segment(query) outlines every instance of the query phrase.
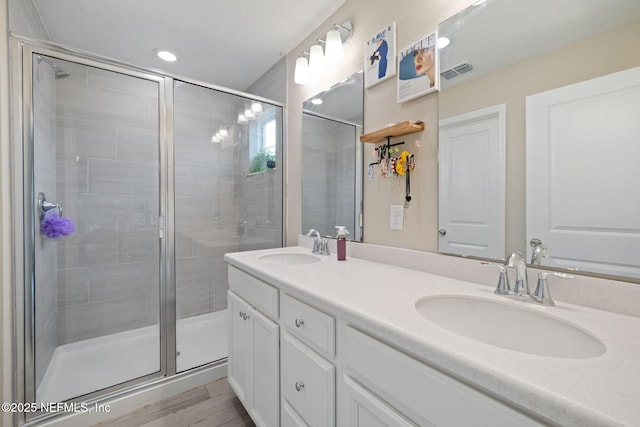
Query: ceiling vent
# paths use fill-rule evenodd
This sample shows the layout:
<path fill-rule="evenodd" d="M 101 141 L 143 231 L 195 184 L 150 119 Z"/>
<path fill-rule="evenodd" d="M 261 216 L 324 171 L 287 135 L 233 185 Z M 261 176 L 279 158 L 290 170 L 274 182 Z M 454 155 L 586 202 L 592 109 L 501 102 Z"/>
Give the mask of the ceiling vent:
<path fill-rule="evenodd" d="M 464 62 L 441 72 L 441 76 L 446 79 L 451 79 L 473 70 L 473 66 L 468 62 Z"/>

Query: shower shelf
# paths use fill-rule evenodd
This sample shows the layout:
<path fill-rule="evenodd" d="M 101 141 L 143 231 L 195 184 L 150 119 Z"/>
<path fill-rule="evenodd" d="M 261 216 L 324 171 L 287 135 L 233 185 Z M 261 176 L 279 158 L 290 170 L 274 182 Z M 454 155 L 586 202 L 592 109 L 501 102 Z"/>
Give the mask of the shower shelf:
<path fill-rule="evenodd" d="M 405 121 L 365 134 L 360 137 L 360 141 L 366 143 L 376 143 L 384 141 L 391 137 L 395 137 L 417 132 L 424 130 L 424 123 L 421 121 Z"/>

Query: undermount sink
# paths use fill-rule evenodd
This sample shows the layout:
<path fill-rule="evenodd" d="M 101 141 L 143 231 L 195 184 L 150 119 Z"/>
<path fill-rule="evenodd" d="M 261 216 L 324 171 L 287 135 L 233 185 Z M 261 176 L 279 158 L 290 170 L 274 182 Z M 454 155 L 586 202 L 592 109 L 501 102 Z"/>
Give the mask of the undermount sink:
<path fill-rule="evenodd" d="M 296 265 L 309 264 L 321 261 L 321 258 L 317 256 L 309 254 L 297 253 L 273 253 L 259 256 L 258 260 L 274 264 L 287 265 Z"/>
<path fill-rule="evenodd" d="M 503 303 L 480 298 L 461 296 L 438 296 L 425 298 L 416 302 L 416 309 L 426 319 L 447 330 L 471 339 L 495 346 L 530 354 L 561 358 L 592 358 L 603 354 L 606 348 L 600 341 L 588 333 L 564 321 L 507 302 Z"/>

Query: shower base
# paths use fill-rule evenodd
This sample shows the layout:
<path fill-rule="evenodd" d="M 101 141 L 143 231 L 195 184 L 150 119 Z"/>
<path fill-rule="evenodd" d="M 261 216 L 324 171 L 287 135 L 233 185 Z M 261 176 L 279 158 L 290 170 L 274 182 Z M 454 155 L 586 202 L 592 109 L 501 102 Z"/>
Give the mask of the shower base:
<path fill-rule="evenodd" d="M 157 325 L 132 330 L 64 345 L 57 347 L 36 394 L 36 402 L 59 402 L 90 393 L 143 376 L 160 371 L 159 352 L 160 343 Z M 227 309 L 177 321 L 176 345 L 178 354 L 176 371 L 180 372 L 227 357 Z"/>

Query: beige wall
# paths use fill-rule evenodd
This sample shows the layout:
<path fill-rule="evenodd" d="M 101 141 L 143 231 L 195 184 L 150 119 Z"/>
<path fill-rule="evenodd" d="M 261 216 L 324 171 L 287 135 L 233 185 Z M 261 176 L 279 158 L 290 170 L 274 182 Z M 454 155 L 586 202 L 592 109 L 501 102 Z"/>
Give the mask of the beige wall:
<path fill-rule="evenodd" d="M 525 148 L 525 97 L 529 95 L 634 67 L 640 66 L 640 19 L 613 30 L 603 33 L 580 42 L 514 65 L 492 74 L 454 87 L 440 93 L 440 119 L 502 103 L 507 103 L 507 170 L 506 203 L 506 253 L 516 250 L 526 253 L 525 214 Z"/>
<path fill-rule="evenodd" d="M 386 25 L 395 21 L 397 28 L 396 46 L 398 50 L 436 30 L 438 23 L 468 6 L 477 0 L 406 0 L 399 3 L 380 0 L 349 0 L 328 20 L 322 24 L 302 43 L 289 53 L 287 62 L 288 84 L 287 103 L 288 107 L 287 198 L 287 245 L 295 245 L 301 229 L 301 106 L 303 100 L 347 76 L 363 68 L 365 41 Z M 409 120 L 421 120 L 425 122 L 425 131 L 392 140 L 392 142 L 405 141 L 407 150 L 415 154 L 416 168 L 411 177 L 412 202 L 410 209 L 405 209 L 404 231 L 389 230 L 389 210 L 391 204 L 403 204 L 405 184 L 402 178 L 364 180 L 364 242 L 431 251 L 437 250 L 437 151 L 438 93 L 433 93 L 402 104 L 396 104 L 396 78 L 391 78 L 364 91 L 364 133 L 374 131 L 390 123 Z M 353 38 L 345 45 L 345 60 L 322 81 L 303 86 L 293 83 L 295 59 L 313 44 L 317 38 L 325 38 L 326 33 L 335 22 L 339 24 L 350 20 L 354 26 Z M 365 165 L 373 160 L 374 144 L 365 144 Z M 422 141 L 420 149 L 413 144 L 416 140 Z"/>

